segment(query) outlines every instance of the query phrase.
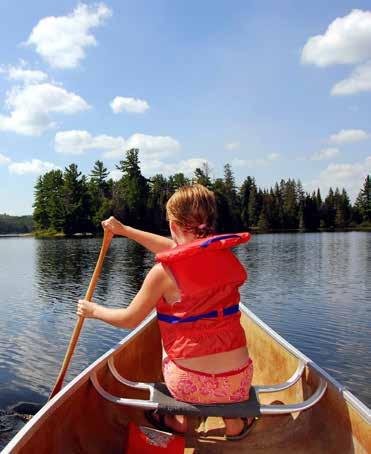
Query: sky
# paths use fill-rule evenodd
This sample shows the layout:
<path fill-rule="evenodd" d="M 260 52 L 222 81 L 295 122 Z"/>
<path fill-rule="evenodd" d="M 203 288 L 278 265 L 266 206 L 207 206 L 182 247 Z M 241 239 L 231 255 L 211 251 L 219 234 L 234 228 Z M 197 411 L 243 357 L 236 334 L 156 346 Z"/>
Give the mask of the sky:
<path fill-rule="evenodd" d="M 308 192 L 319 187 L 325 195 L 330 187 L 346 188 L 353 200 L 371 169 L 371 7 L 369 1 L 353 1 L 241 0 L 189 0 L 185 2 L 178 0 L 108 0 L 101 3 L 64 0 L 54 2 L 39 0 L 17 2 L 2 0 L 0 4 L 0 191 L 0 213 L 20 215 L 32 213 L 34 183 L 39 175 L 56 168 L 62 169 L 74 162 L 88 176 L 96 160 L 101 159 L 116 180 L 119 176 L 115 166 L 129 148 L 139 148 L 142 173 L 148 177 L 160 173 L 168 175 L 180 172 L 190 175 L 205 162 L 209 165 L 213 178 L 222 177 L 224 164 L 230 163 L 239 186 L 248 175 L 255 177 L 258 186 L 268 188 L 280 179 L 299 178 Z"/>

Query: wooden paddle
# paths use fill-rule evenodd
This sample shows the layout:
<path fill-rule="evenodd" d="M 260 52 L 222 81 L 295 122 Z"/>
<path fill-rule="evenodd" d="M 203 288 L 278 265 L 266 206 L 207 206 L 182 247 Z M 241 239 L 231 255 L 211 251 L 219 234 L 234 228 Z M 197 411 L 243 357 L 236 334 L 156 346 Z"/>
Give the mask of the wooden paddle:
<path fill-rule="evenodd" d="M 59 375 L 49 397 L 49 400 L 61 390 L 63 382 L 65 376 L 76 345 L 84 322 L 84 317 L 79 316 L 74 329 Z M 87 291 L 84 300 L 91 301 L 102 267 L 106 253 L 109 248 L 113 236 L 112 232 L 108 230 L 104 230 L 104 236 L 98 260 Z"/>

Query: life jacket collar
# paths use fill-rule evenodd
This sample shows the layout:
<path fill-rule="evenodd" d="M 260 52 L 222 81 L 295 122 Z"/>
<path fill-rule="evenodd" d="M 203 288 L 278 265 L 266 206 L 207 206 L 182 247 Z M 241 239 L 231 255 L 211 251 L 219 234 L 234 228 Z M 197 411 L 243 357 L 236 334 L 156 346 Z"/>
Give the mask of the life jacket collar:
<path fill-rule="evenodd" d="M 224 234 L 211 236 L 204 238 L 198 239 L 190 243 L 184 244 L 163 252 L 156 255 L 156 261 L 162 263 L 169 263 L 198 254 L 202 253 L 206 250 L 211 251 L 232 248 L 240 244 L 248 242 L 252 236 L 247 232 L 241 232 L 243 233 L 229 234 Z"/>

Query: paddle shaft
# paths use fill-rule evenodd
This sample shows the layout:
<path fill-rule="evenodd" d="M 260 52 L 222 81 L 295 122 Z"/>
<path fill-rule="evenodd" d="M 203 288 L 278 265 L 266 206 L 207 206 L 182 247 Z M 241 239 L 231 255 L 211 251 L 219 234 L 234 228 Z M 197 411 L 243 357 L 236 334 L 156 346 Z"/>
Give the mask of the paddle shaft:
<path fill-rule="evenodd" d="M 84 322 L 84 317 L 79 316 L 77 321 L 66 353 L 58 377 L 49 397 L 50 399 L 62 389 L 63 381 L 70 363 L 72 357 Z M 100 275 L 106 253 L 109 248 L 113 235 L 109 230 L 105 230 L 102 244 L 98 260 L 87 291 L 84 300 L 91 301 L 96 285 L 98 279 Z"/>

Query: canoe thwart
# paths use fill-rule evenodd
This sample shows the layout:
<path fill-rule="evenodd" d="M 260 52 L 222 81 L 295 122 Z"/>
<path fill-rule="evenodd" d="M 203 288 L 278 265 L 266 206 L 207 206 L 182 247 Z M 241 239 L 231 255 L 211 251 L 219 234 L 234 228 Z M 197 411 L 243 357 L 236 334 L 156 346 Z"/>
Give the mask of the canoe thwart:
<path fill-rule="evenodd" d="M 117 404 L 141 408 L 148 410 L 153 409 L 157 409 L 159 405 L 155 402 L 149 400 L 125 398 L 113 395 L 107 392 L 100 384 L 97 377 L 96 371 L 93 371 L 90 376 L 90 379 L 96 391 L 104 398 L 109 401 Z"/>
<path fill-rule="evenodd" d="M 215 404 L 208 404 L 198 405 L 179 401 L 173 398 L 164 383 L 150 383 L 134 382 L 126 379 L 120 375 L 114 364 L 113 358 L 108 359 L 108 366 L 110 371 L 117 381 L 127 386 L 138 389 L 144 389 L 149 391 L 149 400 L 125 398 L 113 395 L 103 389 L 99 382 L 95 371 L 90 375 L 91 381 L 97 392 L 104 398 L 116 404 L 130 406 L 145 409 L 156 409 L 159 413 L 166 414 L 177 414 L 193 416 L 220 416 L 229 418 L 258 416 L 266 414 L 272 415 L 279 414 L 284 414 L 303 411 L 308 409 L 317 403 L 325 393 L 327 385 L 326 381 L 320 376 L 318 386 L 314 394 L 305 401 L 293 404 L 281 405 L 262 405 L 259 401 L 259 393 L 278 392 L 293 386 L 301 377 L 305 367 L 304 362 L 300 361 L 296 370 L 290 379 L 281 384 L 268 386 L 251 386 L 249 400 L 237 403 Z"/>
<path fill-rule="evenodd" d="M 324 394 L 327 388 L 327 382 L 321 377 L 319 377 L 319 383 L 317 388 L 315 392 L 309 398 L 302 402 L 293 404 L 277 405 L 273 404 L 267 405 L 261 405 L 260 410 L 262 415 L 280 415 L 290 413 L 300 412 L 308 409 L 312 407 L 320 401 Z"/>
<path fill-rule="evenodd" d="M 111 356 L 108 360 L 108 367 L 111 373 L 115 378 L 118 382 L 132 388 L 139 389 L 147 390 L 147 391 L 151 392 L 152 389 L 154 384 L 152 383 L 134 382 L 127 379 L 121 376 L 117 370 L 114 364 L 114 360 Z"/>
<path fill-rule="evenodd" d="M 256 390 L 260 395 L 260 393 L 264 393 L 279 392 L 288 389 L 301 379 L 303 373 L 305 368 L 305 364 L 303 361 L 299 361 L 298 366 L 296 370 L 292 376 L 285 382 L 280 384 L 273 385 L 255 386 Z"/>

